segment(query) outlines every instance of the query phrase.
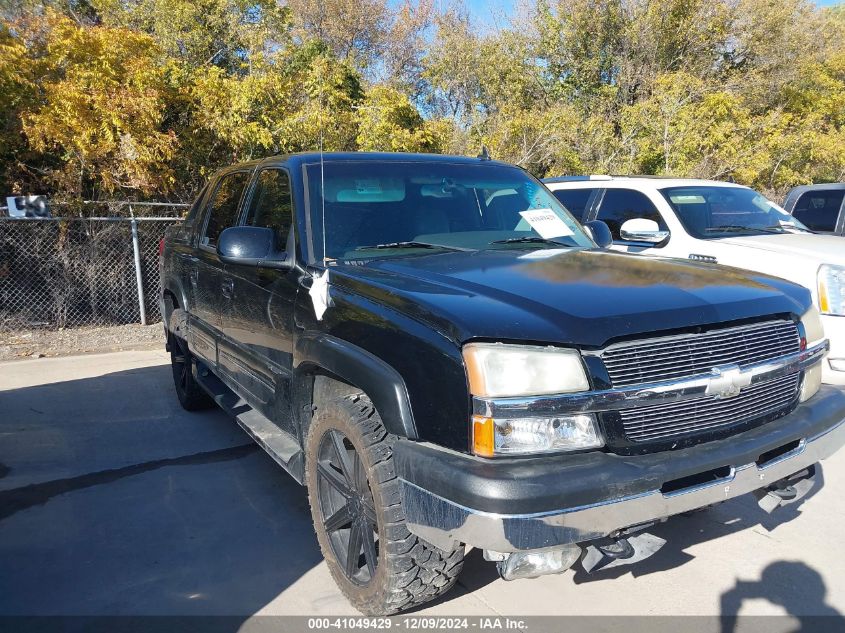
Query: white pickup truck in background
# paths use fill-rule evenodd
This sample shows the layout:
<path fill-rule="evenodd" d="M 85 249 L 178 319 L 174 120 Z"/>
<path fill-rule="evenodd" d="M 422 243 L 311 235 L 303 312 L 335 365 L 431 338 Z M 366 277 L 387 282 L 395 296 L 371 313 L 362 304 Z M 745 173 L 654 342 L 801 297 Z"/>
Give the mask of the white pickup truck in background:
<path fill-rule="evenodd" d="M 721 264 L 770 274 L 801 284 L 809 289 L 820 312 L 826 333 L 831 343 L 830 354 L 824 365 L 823 381 L 830 384 L 845 385 L 845 238 L 814 233 L 779 206 L 752 189 L 730 183 L 703 180 L 638 177 L 584 176 L 545 179 L 545 184 L 581 222 L 600 220 L 607 224 L 613 236 L 612 249 L 652 256 L 681 258 Z"/>

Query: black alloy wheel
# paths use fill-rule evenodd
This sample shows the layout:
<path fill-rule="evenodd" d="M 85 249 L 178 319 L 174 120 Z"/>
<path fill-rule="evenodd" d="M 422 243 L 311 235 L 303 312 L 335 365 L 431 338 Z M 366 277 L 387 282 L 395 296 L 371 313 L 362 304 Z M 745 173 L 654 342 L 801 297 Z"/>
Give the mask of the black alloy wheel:
<path fill-rule="evenodd" d="M 191 355 L 186 341 L 179 337 L 173 336 L 171 339 L 171 363 L 174 381 L 174 384 L 179 394 L 187 394 L 189 386 L 189 382 L 192 377 L 192 364 Z"/>
<path fill-rule="evenodd" d="M 330 429 L 323 435 L 319 445 L 317 466 L 318 482 L 317 495 L 325 532 L 328 536 L 336 560 L 348 579 L 356 585 L 366 585 L 375 577 L 379 558 L 378 526 L 374 500 L 362 461 L 350 440 L 340 430 Z"/>

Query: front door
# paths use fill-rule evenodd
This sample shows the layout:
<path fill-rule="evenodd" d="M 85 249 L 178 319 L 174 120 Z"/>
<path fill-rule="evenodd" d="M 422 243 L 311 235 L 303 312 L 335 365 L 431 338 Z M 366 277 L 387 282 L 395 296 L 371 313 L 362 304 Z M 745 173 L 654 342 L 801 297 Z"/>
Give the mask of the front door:
<path fill-rule="evenodd" d="M 223 281 L 231 286 L 230 296 L 224 297 L 223 310 L 224 341 L 221 345 L 220 363 L 226 365 L 225 371 L 238 383 L 240 393 L 254 407 L 285 430 L 295 435 L 295 428 L 290 417 L 290 394 L 293 334 L 293 308 L 297 290 L 298 273 L 294 271 L 229 264 L 224 268 Z M 243 225 L 272 228 L 276 236 L 276 246 L 280 251 L 288 248 L 288 236 L 294 215 L 289 176 L 285 170 L 272 167 L 258 171 L 248 202 Z"/>
<path fill-rule="evenodd" d="M 659 248 L 652 253 L 648 251 L 654 248 L 654 244 L 639 242 L 633 242 L 622 238 L 620 228 L 627 220 L 636 219 L 647 219 L 655 221 L 662 231 L 668 230 L 666 224 L 656 207 L 646 195 L 636 190 L 617 188 L 607 188 L 601 199 L 596 218 L 606 223 L 610 230 L 613 238 L 612 249 L 624 252 L 655 254 L 660 254 Z"/>

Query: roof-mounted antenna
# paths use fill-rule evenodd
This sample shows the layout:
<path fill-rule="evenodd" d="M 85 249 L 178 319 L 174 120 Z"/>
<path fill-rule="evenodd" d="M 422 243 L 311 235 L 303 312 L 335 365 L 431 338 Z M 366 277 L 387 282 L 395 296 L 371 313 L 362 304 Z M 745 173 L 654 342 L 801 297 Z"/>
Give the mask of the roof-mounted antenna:
<path fill-rule="evenodd" d="M 488 150 L 486 146 L 482 144 L 481 152 L 478 154 L 477 158 L 481 160 L 487 160 L 487 161 L 491 160 L 491 157 Z"/>
<path fill-rule="evenodd" d="M 320 173 L 321 207 L 322 241 L 322 263 L 324 270 L 327 265 L 327 257 L 326 250 L 327 240 L 326 236 L 327 230 L 325 217 L 325 199 L 326 195 L 325 186 L 324 163 L 324 82 L 324 65 L 320 64 L 320 71 L 319 98 L 319 139 Z M 321 24 L 325 23 L 325 3 L 320 2 L 320 16 Z"/>

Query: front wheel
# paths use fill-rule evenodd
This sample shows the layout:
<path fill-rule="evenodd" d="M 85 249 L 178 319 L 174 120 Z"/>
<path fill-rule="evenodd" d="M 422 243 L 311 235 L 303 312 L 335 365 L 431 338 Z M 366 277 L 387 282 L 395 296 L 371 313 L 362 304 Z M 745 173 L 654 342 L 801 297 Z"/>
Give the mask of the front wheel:
<path fill-rule="evenodd" d="M 462 568 L 464 552 L 463 545 L 448 551 L 441 550 L 411 534 L 407 527 L 392 459 L 392 447 L 397 437 L 388 434 L 370 400 L 361 393 L 335 399 L 318 407 L 306 439 L 306 480 L 313 519 L 320 547 L 334 579 L 344 594 L 357 609 L 368 615 L 388 615 L 431 600 L 443 594 L 453 586 Z"/>

